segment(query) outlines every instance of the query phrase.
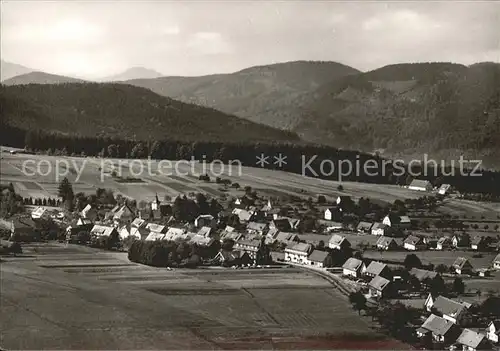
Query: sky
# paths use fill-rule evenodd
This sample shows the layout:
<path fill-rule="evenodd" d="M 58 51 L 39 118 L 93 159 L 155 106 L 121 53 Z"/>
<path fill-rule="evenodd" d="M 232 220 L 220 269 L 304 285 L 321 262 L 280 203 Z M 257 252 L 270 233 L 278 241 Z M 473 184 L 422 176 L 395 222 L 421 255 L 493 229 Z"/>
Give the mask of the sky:
<path fill-rule="evenodd" d="M 373 1 L 348 2 L 309 0 L 267 1 L 263 0 L 243 1 L 181 0 L 175 1 L 94 1 L 7 1 L 1 0 L 1 55 L 4 60 L 51 73 L 90 78 L 110 76 L 131 67 L 140 66 L 156 70 L 165 75 L 178 75 L 189 76 L 233 72 L 251 66 L 298 60 L 336 61 L 364 71 L 395 63 L 442 61 L 470 64 L 483 61 L 500 62 L 500 2 L 492 1 L 395 2 Z"/>

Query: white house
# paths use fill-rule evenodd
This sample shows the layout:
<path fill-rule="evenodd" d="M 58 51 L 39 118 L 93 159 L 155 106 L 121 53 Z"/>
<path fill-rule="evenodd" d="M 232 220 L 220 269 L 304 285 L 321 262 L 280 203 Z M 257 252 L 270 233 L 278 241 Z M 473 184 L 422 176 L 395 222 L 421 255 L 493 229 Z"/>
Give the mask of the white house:
<path fill-rule="evenodd" d="M 497 321 L 491 321 L 488 326 L 486 331 L 486 335 L 489 340 L 494 343 L 498 343 L 499 342 L 500 330 L 500 320 L 495 320 Z"/>
<path fill-rule="evenodd" d="M 445 236 L 446 237 L 441 237 L 437 242 L 436 246 L 436 250 L 445 250 L 451 248 L 452 243 L 450 238 Z"/>
<path fill-rule="evenodd" d="M 364 271 L 365 267 L 363 262 L 360 260 L 353 257 L 351 257 L 346 261 L 342 267 L 343 271 L 343 275 L 347 276 L 351 276 L 356 278 L 360 276 L 362 271 Z"/>
<path fill-rule="evenodd" d="M 382 298 L 386 296 L 390 285 L 390 281 L 387 279 L 383 277 L 379 276 L 375 276 L 368 284 L 370 296 L 376 298 Z"/>
<path fill-rule="evenodd" d="M 411 221 L 409 217 L 407 216 L 401 216 L 393 214 L 387 214 L 389 215 L 385 216 L 382 223 L 392 228 L 409 228 L 411 225 Z"/>
<path fill-rule="evenodd" d="M 383 236 L 388 233 L 387 232 L 390 227 L 382 223 L 379 223 L 377 222 L 373 224 L 371 228 L 371 234 L 374 235 L 379 236 Z"/>
<path fill-rule="evenodd" d="M 438 190 L 438 194 L 442 195 L 446 195 L 449 191 L 451 187 L 451 185 L 449 184 L 442 184 Z"/>
<path fill-rule="evenodd" d="M 342 209 L 340 208 L 327 208 L 324 213 L 324 219 L 330 221 L 338 219 L 339 215 L 342 211 Z"/>
<path fill-rule="evenodd" d="M 403 245 L 405 249 L 411 251 L 424 250 L 426 247 L 424 240 L 420 237 L 413 235 L 409 235 L 404 241 Z"/>
<path fill-rule="evenodd" d="M 468 274 L 472 273 L 473 268 L 469 261 L 466 258 L 462 257 L 458 257 L 455 261 L 452 266 L 456 274 Z"/>
<path fill-rule="evenodd" d="M 413 190 L 421 191 L 425 191 L 429 192 L 432 191 L 433 187 L 431 183 L 429 181 L 425 180 L 420 180 L 416 179 L 411 182 L 411 183 L 408 187 L 408 189 Z"/>
<path fill-rule="evenodd" d="M 311 265 L 318 268 L 323 268 L 325 265 L 326 259 L 328 255 L 328 252 L 319 250 L 315 250 L 308 256 L 308 260 L 310 264 Z"/>
<path fill-rule="evenodd" d="M 152 203 L 151 201 L 151 209 L 152 211 L 156 211 L 159 210 L 161 202 L 160 201 L 157 194 L 155 195 L 155 199 Z"/>
<path fill-rule="evenodd" d="M 289 248 L 287 247 L 285 250 L 285 261 L 290 261 L 296 263 L 304 264 L 308 264 L 309 263 L 308 258 L 309 255 L 312 250 L 312 246 L 310 244 L 304 243 L 299 243 Z"/>
<path fill-rule="evenodd" d="M 381 236 L 377 241 L 376 245 L 378 249 L 383 250 L 389 251 L 390 250 L 394 250 L 398 248 L 398 244 L 394 238 L 390 237 Z"/>
<path fill-rule="evenodd" d="M 456 337 L 458 328 L 451 322 L 443 318 L 433 314 L 431 314 L 419 329 L 417 329 L 417 337 L 423 337 L 429 334 L 433 335 L 432 336 L 432 340 L 439 343 L 448 342 L 452 342 Z"/>
<path fill-rule="evenodd" d="M 347 248 L 351 246 L 350 242 L 344 237 L 340 235 L 336 234 L 333 234 L 329 240 L 328 245 L 329 248 L 339 250 Z"/>
<path fill-rule="evenodd" d="M 118 232 L 115 227 L 100 225 L 94 225 L 90 232 L 91 235 L 101 237 L 99 236 L 104 236 L 109 237 L 113 235 L 114 235 L 118 236 Z"/>
<path fill-rule="evenodd" d="M 493 261 L 493 268 L 498 269 L 500 269 L 500 254 L 498 254 Z"/>
<path fill-rule="evenodd" d="M 464 304 L 450 299 L 443 296 L 438 296 L 435 300 L 431 307 L 433 309 L 439 313 L 445 319 L 450 321 L 455 324 L 460 325 L 467 316 L 468 312 L 467 308 Z"/>
<path fill-rule="evenodd" d="M 472 351 L 489 349 L 488 340 L 485 335 L 466 328 L 462 332 L 460 336 L 458 337 L 457 342 L 458 344 L 462 345 L 462 351 Z"/>

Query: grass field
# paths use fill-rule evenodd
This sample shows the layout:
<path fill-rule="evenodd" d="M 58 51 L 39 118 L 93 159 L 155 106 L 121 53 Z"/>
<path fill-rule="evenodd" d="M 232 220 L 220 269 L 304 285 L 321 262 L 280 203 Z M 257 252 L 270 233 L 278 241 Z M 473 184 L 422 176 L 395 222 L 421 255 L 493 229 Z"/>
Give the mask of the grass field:
<path fill-rule="evenodd" d="M 312 273 L 293 268 L 250 270 L 212 269 L 178 270 L 170 271 L 128 263 L 126 254 L 97 251 L 89 248 L 70 245 L 45 243 L 24 246 L 24 257 L 6 258 L 0 265 L 3 288 L 0 297 L 0 328 L 2 332 L 2 347 L 9 349 L 274 349 L 306 348 L 330 349 L 334 347 L 349 349 L 382 349 L 405 348 L 405 346 L 384 337 L 372 330 L 368 322 L 358 317 L 341 294 L 326 281 Z"/>
<path fill-rule="evenodd" d="M 71 181 L 76 192 L 93 193 L 97 187 L 112 189 L 118 194 L 139 200 L 152 201 L 157 192 L 162 199 L 163 195 L 174 196 L 180 193 L 191 192 L 203 192 L 216 196 L 221 196 L 220 184 L 214 184 L 215 176 L 208 171 L 213 181 L 209 183 L 197 180 L 197 174 L 204 172 L 202 164 L 190 165 L 173 161 L 170 168 L 165 169 L 164 165 L 158 161 L 136 160 L 126 160 L 46 156 L 21 154 L 13 155 L 3 152 L 0 162 L 0 174 L 2 184 L 12 182 L 19 193 L 24 196 L 43 197 L 56 196 L 58 181 L 65 175 Z M 239 183 L 241 187 L 250 186 L 264 195 L 278 197 L 294 195 L 304 198 L 315 197 L 320 194 L 325 195 L 330 200 L 334 200 L 339 195 L 349 195 L 355 198 L 368 197 L 378 202 L 387 203 L 399 199 L 416 198 L 422 196 L 421 192 L 410 190 L 399 186 L 362 183 L 329 181 L 278 171 L 247 167 L 238 168 L 225 166 L 221 177 Z M 478 203 L 464 200 L 448 199 L 440 210 L 450 213 L 484 215 L 495 219 L 500 213 L 500 204 L 490 203 Z M 113 166 L 121 177 L 133 177 L 142 179 L 145 183 L 118 183 L 108 174 L 103 176 L 102 168 L 110 174 Z M 229 189 L 227 194 L 234 196 L 241 196 L 242 190 Z M 345 189 L 341 192 L 336 189 L 340 183 Z M 213 171 L 219 173 L 221 169 L 214 166 Z M 59 171 L 60 177 L 56 176 Z"/>

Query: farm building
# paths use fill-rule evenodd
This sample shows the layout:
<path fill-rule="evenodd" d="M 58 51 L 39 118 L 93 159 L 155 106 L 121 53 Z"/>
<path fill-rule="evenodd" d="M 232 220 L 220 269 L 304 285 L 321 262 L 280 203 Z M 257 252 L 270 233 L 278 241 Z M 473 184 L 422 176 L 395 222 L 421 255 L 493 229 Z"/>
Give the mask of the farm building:
<path fill-rule="evenodd" d="M 194 224 L 197 228 L 204 227 L 206 226 L 207 227 L 215 228 L 217 224 L 217 220 L 212 215 L 208 214 L 203 214 L 205 215 L 200 215 L 195 219 Z"/>
<path fill-rule="evenodd" d="M 362 272 L 365 268 L 364 263 L 360 260 L 353 257 L 351 257 L 346 261 L 342 267 L 343 271 L 343 275 L 355 277 L 356 278 L 360 276 Z"/>
<path fill-rule="evenodd" d="M 472 265 L 470 263 L 466 258 L 462 257 L 458 257 L 455 261 L 452 266 L 456 274 L 471 274 L 473 269 Z"/>
<path fill-rule="evenodd" d="M 443 343 L 451 343 L 455 341 L 460 332 L 460 328 L 451 322 L 443 318 L 433 314 L 431 314 L 417 331 L 417 337 L 427 337 L 429 334 L 434 342 Z"/>
<path fill-rule="evenodd" d="M 450 299 L 443 296 L 438 296 L 431 307 L 431 310 L 435 311 L 435 313 L 450 321 L 455 324 L 463 324 L 464 320 L 466 320 L 468 316 L 468 312 L 467 308 L 464 304 Z"/>
<path fill-rule="evenodd" d="M 377 236 L 382 236 L 387 235 L 390 228 L 390 227 L 382 223 L 377 222 L 373 224 L 371 228 L 371 234 Z"/>
<path fill-rule="evenodd" d="M 370 296 L 376 298 L 382 298 L 387 297 L 390 293 L 390 281 L 387 279 L 383 277 L 379 276 L 375 276 L 368 284 Z"/>
<path fill-rule="evenodd" d="M 432 184 L 429 181 L 414 179 L 408 187 L 408 189 L 413 190 L 430 192 L 433 188 Z"/>
<path fill-rule="evenodd" d="M 363 233 L 365 234 L 370 233 L 372 227 L 372 223 L 368 222 L 360 221 L 362 222 L 359 222 L 356 229 L 359 233 Z"/>
<path fill-rule="evenodd" d="M 474 250 L 485 250 L 488 246 L 489 243 L 486 237 L 485 236 L 477 235 L 479 236 L 474 236 L 471 240 L 471 249 Z"/>
<path fill-rule="evenodd" d="M 457 344 L 462 345 L 462 350 L 467 351 L 486 350 L 492 348 L 488 340 L 484 334 L 481 334 L 474 331 L 466 328 L 461 333 L 457 340 Z"/>
<path fill-rule="evenodd" d="M 428 247 L 427 246 L 422 238 L 418 236 L 413 235 L 409 235 L 404 241 L 403 245 L 405 249 L 411 251 L 424 250 Z"/>
<path fill-rule="evenodd" d="M 399 248 L 399 246 L 394 238 L 381 236 L 377 241 L 376 245 L 378 249 L 387 251 L 391 250 L 395 250 Z"/>
<path fill-rule="evenodd" d="M 308 257 L 312 249 L 312 245 L 305 243 L 298 243 L 291 247 L 285 249 L 285 261 L 290 261 L 296 263 L 307 264 L 308 262 Z"/>
<path fill-rule="evenodd" d="M 446 250 L 450 248 L 451 248 L 452 244 L 451 239 L 448 237 L 443 237 L 439 238 L 436 244 L 436 250 Z"/>
<path fill-rule="evenodd" d="M 94 221 L 96 220 L 98 216 L 98 212 L 97 209 L 89 204 L 80 212 L 81 217 L 87 219 L 91 220 L 89 221 Z"/>
<path fill-rule="evenodd" d="M 330 221 L 337 221 L 341 219 L 342 217 L 342 210 L 341 208 L 333 207 L 331 208 L 327 208 L 324 213 L 324 219 Z"/>
<path fill-rule="evenodd" d="M 493 261 L 493 268 L 498 269 L 500 269 L 500 254 L 498 254 Z"/>
<path fill-rule="evenodd" d="M 470 239 L 468 235 L 457 235 L 459 234 L 452 236 L 452 243 L 453 247 L 466 247 L 470 245 Z"/>
<path fill-rule="evenodd" d="M 312 266 L 319 268 L 322 268 L 326 266 L 326 261 L 328 254 L 328 252 L 319 250 L 315 250 L 308 256 L 308 260 Z"/>
<path fill-rule="evenodd" d="M 439 276 L 440 276 L 439 273 L 433 271 L 423 270 L 425 269 L 412 268 L 409 273 L 413 276 L 417 278 L 420 282 L 422 282 L 427 279 L 434 279 Z"/>
<path fill-rule="evenodd" d="M 445 195 L 450 191 L 451 187 L 451 185 L 449 184 L 442 184 L 438 190 L 438 194 L 441 195 Z"/>
<path fill-rule="evenodd" d="M 351 245 L 349 241 L 343 236 L 335 234 L 330 237 L 328 244 L 328 247 L 332 249 L 342 250 L 343 249 L 349 248 Z"/>
<path fill-rule="evenodd" d="M 407 216 L 401 216 L 393 214 L 387 214 L 389 215 L 385 216 L 382 223 L 392 228 L 398 228 L 405 229 L 410 227 L 411 225 L 411 221 L 409 217 Z"/>
<path fill-rule="evenodd" d="M 496 320 L 490 322 L 487 328 L 486 335 L 489 340 L 493 343 L 495 343 L 495 344 L 499 342 L 500 330 L 500 320 Z"/>
<path fill-rule="evenodd" d="M 389 267 L 384 263 L 383 263 L 376 261 L 372 261 L 366 268 L 363 273 L 365 275 L 369 277 L 381 276 L 387 279 L 392 279 L 392 276 Z"/>

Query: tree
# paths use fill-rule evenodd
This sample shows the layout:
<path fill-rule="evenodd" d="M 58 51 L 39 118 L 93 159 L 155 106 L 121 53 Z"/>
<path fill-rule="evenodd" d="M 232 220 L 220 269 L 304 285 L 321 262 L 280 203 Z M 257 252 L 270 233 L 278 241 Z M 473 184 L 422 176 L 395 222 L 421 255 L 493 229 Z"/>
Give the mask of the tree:
<path fill-rule="evenodd" d="M 459 295 L 464 293 L 465 289 L 465 284 L 461 278 L 458 277 L 454 279 L 452 286 L 452 290 Z"/>
<path fill-rule="evenodd" d="M 343 191 L 344 189 L 345 188 L 341 185 L 338 185 L 337 190 L 339 191 Z"/>
<path fill-rule="evenodd" d="M 409 254 L 405 257 L 404 264 L 404 265 L 407 270 L 411 270 L 413 268 L 421 268 L 422 266 L 422 264 L 420 260 L 416 254 Z"/>
<path fill-rule="evenodd" d="M 230 251 L 232 250 L 235 243 L 234 240 L 230 239 L 224 239 L 222 245 L 222 249 L 226 251 Z"/>
<path fill-rule="evenodd" d="M 443 264 L 440 264 L 435 267 L 435 271 L 442 274 L 443 273 L 449 272 L 449 267 Z"/>
<path fill-rule="evenodd" d="M 73 189 L 71 184 L 67 178 L 65 177 L 60 183 L 58 189 L 58 196 L 64 201 L 72 201 L 74 197 Z"/>
<path fill-rule="evenodd" d="M 326 197 L 323 195 L 318 195 L 317 201 L 319 204 L 323 204 L 326 203 Z"/>
<path fill-rule="evenodd" d="M 362 310 L 366 309 L 366 305 L 367 301 L 365 297 L 361 291 L 357 291 L 349 294 L 349 300 L 352 305 L 354 309 L 358 311 L 358 314 L 361 314 L 361 310 Z"/>
<path fill-rule="evenodd" d="M 324 250 L 325 248 L 325 242 L 322 240 L 321 239 L 318 243 L 317 247 L 315 248 L 319 250 Z"/>
<path fill-rule="evenodd" d="M 208 214 L 209 212 L 209 204 L 208 204 L 206 196 L 202 193 L 197 193 L 196 196 L 196 202 L 199 208 L 200 215 L 201 214 Z"/>

